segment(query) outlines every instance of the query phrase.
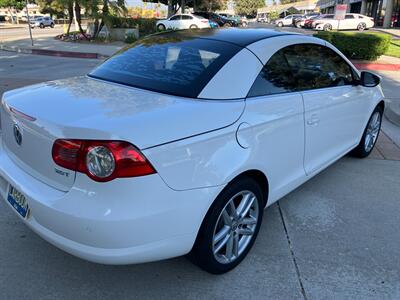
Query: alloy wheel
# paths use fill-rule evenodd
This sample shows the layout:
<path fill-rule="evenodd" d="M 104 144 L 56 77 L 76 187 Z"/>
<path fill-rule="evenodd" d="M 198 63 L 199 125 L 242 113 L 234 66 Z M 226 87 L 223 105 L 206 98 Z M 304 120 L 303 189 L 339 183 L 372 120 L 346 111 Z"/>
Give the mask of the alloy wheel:
<path fill-rule="evenodd" d="M 233 262 L 242 254 L 249 245 L 255 232 L 259 216 L 259 207 L 257 198 L 253 192 L 246 190 L 238 193 L 230 199 L 223 209 L 216 223 L 214 230 L 212 241 L 212 250 L 215 258 L 219 263 L 226 264 Z"/>
<path fill-rule="evenodd" d="M 364 146 L 366 152 L 370 152 L 374 146 L 376 142 L 379 132 L 381 124 L 381 115 L 377 110 L 372 116 L 369 122 L 367 127 L 365 139 Z"/>

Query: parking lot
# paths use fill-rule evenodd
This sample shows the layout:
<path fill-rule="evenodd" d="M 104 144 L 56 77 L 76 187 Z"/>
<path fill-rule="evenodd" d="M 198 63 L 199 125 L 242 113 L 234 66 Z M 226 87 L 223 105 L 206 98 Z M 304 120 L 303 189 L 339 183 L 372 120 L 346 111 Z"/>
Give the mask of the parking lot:
<path fill-rule="evenodd" d="M 400 160 L 371 158 L 362 160 L 345 157 L 272 206 L 268 208 L 255 246 L 242 264 L 230 273 L 220 276 L 211 275 L 200 270 L 183 257 L 159 262 L 128 266 L 106 266 L 86 262 L 63 252 L 44 241 L 25 226 L 4 202 L 0 200 L 0 299 L 114 299 L 123 298 L 230 299 L 240 298 L 263 299 L 400 299 L 400 233 L 398 229 L 400 210 Z M 0 52 L 0 94 L 9 89 L 52 79 L 82 75 L 99 63 L 99 60 L 60 58 Z M 397 81 L 390 83 L 384 76 L 384 89 L 386 82 L 388 91 L 399 86 Z"/>

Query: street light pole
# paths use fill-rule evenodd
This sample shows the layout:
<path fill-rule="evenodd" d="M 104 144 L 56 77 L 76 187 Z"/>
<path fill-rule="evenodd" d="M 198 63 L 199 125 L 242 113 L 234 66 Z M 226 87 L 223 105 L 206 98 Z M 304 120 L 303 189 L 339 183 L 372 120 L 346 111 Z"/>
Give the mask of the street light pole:
<path fill-rule="evenodd" d="M 27 15 L 28 23 L 29 32 L 31 41 L 31 45 L 34 46 L 33 40 L 31 27 L 30 22 L 30 18 L 28 8 L 28 0 L 26 0 L 26 11 Z"/>

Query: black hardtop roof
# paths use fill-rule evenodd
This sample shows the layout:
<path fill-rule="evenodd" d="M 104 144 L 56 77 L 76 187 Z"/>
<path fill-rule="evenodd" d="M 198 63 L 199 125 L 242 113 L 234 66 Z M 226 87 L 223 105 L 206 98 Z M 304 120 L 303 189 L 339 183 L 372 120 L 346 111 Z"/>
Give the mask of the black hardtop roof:
<path fill-rule="evenodd" d="M 192 39 L 194 38 L 216 40 L 234 44 L 243 47 L 245 47 L 255 42 L 265 39 L 280 36 L 289 35 L 293 35 L 297 33 L 284 32 L 276 30 L 259 28 L 228 28 L 226 29 L 213 29 L 191 30 L 183 30 L 161 33 L 156 35 L 162 36 L 175 37 Z"/>

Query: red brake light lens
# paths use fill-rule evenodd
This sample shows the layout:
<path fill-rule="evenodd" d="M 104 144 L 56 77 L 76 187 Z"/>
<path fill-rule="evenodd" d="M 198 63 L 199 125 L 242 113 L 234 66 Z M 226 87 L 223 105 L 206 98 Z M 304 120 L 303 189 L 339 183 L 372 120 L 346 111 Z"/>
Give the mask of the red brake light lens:
<path fill-rule="evenodd" d="M 84 140 L 72 140 L 60 139 L 55 141 L 52 151 L 52 156 L 55 163 L 60 166 L 68 169 L 84 173 L 95 181 L 103 182 L 110 181 L 116 178 L 143 176 L 156 173 L 155 169 L 140 151 L 130 143 L 122 141 L 106 141 Z"/>

